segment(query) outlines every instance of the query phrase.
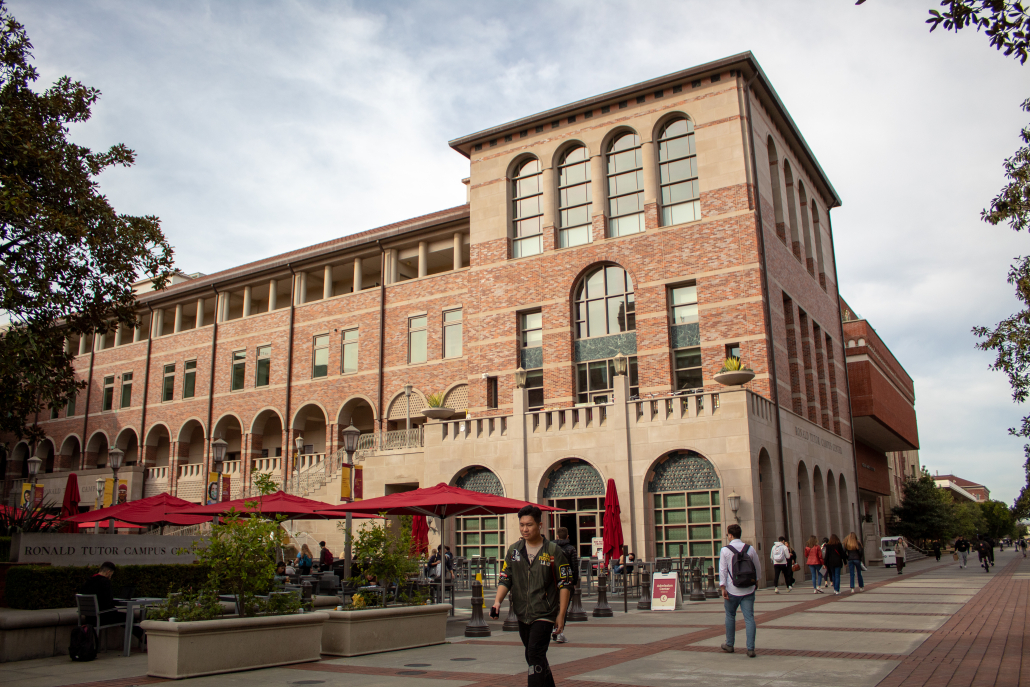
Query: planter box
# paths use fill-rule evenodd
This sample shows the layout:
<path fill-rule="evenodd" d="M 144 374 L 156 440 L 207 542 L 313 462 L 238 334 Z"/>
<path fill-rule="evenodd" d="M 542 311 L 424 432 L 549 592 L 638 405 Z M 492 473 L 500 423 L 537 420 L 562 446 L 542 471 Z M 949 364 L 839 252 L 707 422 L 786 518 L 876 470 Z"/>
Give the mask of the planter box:
<path fill-rule="evenodd" d="M 148 676 L 177 679 L 315 661 L 320 659 L 320 643 L 327 616 L 324 612 L 290 615 L 224 619 L 189 622 L 145 621 L 141 625 L 148 635 Z"/>
<path fill-rule="evenodd" d="M 430 419 L 439 420 L 445 420 L 451 417 L 455 414 L 455 410 L 447 407 L 436 407 L 434 408 L 426 408 L 421 411 L 424 416 Z"/>
<path fill-rule="evenodd" d="M 322 630 L 322 653 L 337 656 L 355 656 L 445 643 L 447 615 L 450 604 L 432 604 L 432 605 L 377 608 L 349 611 L 327 611 L 328 619 Z"/>
<path fill-rule="evenodd" d="M 742 370 L 738 371 L 731 371 L 721 372 L 713 376 L 717 382 L 725 386 L 734 386 L 746 384 L 754 378 L 755 372 L 748 370 Z"/>

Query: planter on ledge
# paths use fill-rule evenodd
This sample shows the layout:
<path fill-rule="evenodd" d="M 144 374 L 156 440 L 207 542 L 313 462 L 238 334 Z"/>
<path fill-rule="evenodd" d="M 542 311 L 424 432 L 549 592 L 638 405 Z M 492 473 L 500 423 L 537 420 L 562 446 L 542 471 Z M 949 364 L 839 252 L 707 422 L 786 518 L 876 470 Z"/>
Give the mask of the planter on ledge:
<path fill-rule="evenodd" d="M 717 382 L 725 386 L 736 386 L 745 384 L 749 382 L 755 377 L 755 373 L 750 370 L 736 370 L 720 372 L 713 377 Z"/>
<path fill-rule="evenodd" d="M 455 413 L 454 409 L 443 407 L 429 407 L 431 408 L 426 408 L 421 411 L 424 416 L 430 419 L 437 420 L 446 420 L 453 416 Z"/>
<path fill-rule="evenodd" d="M 178 679 L 316 661 L 320 659 L 321 638 L 328 615 L 322 611 L 291 615 L 265 616 L 185 622 L 145 621 L 140 624 L 148 636 L 148 676 Z"/>
<path fill-rule="evenodd" d="M 355 656 L 445 643 L 447 615 L 451 604 L 418 605 L 343 611 L 327 611 L 328 619 L 322 630 L 321 650 L 323 654 L 338 656 Z"/>

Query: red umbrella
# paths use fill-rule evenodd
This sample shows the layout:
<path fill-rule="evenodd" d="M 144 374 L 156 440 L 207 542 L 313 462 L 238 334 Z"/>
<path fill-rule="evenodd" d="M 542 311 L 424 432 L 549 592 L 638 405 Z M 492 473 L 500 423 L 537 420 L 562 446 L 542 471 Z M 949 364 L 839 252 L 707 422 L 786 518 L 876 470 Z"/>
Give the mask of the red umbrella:
<path fill-rule="evenodd" d="M 424 515 L 414 515 L 412 521 L 412 555 L 417 556 L 428 552 L 429 544 L 429 529 L 427 520 Z"/>
<path fill-rule="evenodd" d="M 613 558 L 618 559 L 621 555 L 624 542 L 621 521 L 621 512 L 616 487 L 613 479 L 608 479 L 605 501 L 605 510 L 603 518 L 603 544 L 604 562 L 605 566 Z"/>
<path fill-rule="evenodd" d="M 69 473 L 65 488 L 61 513 L 61 518 L 66 519 L 79 513 L 79 497 L 80 496 L 76 473 Z M 69 524 L 64 530 L 73 534 L 77 529 L 73 525 Z"/>
<path fill-rule="evenodd" d="M 346 513 L 335 511 L 330 504 L 288 494 L 280 490 L 275 493 L 263 496 L 250 497 L 208 505 L 194 505 L 175 509 L 171 512 L 189 515 L 206 515 L 208 520 L 213 516 L 221 515 L 233 509 L 241 513 L 257 512 L 266 515 L 275 515 L 284 516 L 288 519 L 305 518 L 344 518 Z"/>
<path fill-rule="evenodd" d="M 386 513 L 390 515 L 419 515 L 442 518 L 463 515 L 497 515 L 517 512 L 526 505 L 537 505 L 543 511 L 559 511 L 563 509 L 535 504 L 529 502 L 472 491 L 440 483 L 436 486 L 397 493 L 382 497 L 342 504 L 320 511 L 322 513 Z"/>
<path fill-rule="evenodd" d="M 186 515 L 178 514 L 184 509 L 193 506 L 190 502 L 177 498 L 166 493 L 161 493 L 154 496 L 72 516 L 67 520 L 74 523 L 103 521 L 112 518 L 136 524 L 145 525 L 158 524 L 191 525 L 209 521 L 211 516 Z"/>
<path fill-rule="evenodd" d="M 119 529 L 141 529 L 146 526 L 141 525 L 124 522 L 116 519 L 114 523 L 114 528 Z M 86 522 L 78 523 L 78 527 L 81 529 L 85 529 L 94 527 L 99 524 L 102 527 L 108 527 L 108 521 L 102 522 Z"/>

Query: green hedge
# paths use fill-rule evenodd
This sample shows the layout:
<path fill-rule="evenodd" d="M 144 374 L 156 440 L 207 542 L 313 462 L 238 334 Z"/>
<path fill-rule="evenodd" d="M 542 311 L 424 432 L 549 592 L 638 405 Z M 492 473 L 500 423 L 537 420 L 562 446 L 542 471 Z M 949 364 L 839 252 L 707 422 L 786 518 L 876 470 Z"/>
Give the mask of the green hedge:
<path fill-rule="evenodd" d="M 30 610 L 73 607 L 75 603 L 74 596 L 88 578 L 99 571 L 99 566 L 82 567 L 72 566 L 63 567 L 47 566 L 14 566 L 7 571 L 5 597 L 10 608 Z M 111 580 L 116 596 L 122 588 L 133 587 L 134 596 L 166 597 L 169 592 L 184 589 L 198 589 L 207 581 L 209 569 L 206 565 L 133 565 L 119 566 Z"/>
<path fill-rule="evenodd" d="M 8 562 L 9 560 L 12 537 L 0 537 L 0 562 Z"/>

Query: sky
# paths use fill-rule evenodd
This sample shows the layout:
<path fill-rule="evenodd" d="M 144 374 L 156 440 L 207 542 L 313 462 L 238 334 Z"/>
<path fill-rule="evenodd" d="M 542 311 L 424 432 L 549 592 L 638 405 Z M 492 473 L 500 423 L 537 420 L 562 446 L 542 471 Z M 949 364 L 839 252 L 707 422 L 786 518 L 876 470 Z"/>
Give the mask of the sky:
<path fill-rule="evenodd" d="M 464 203 L 468 161 L 446 145 L 451 139 L 562 104 L 748 50 L 755 54 L 844 202 L 831 215 L 841 294 L 871 324 L 915 381 L 922 463 L 932 472 L 953 473 L 989 486 L 993 497 L 1011 503 L 1024 481 L 1022 442 L 1006 433 L 1029 409 L 1014 405 L 1005 376 L 987 369 L 994 356 L 974 349 L 973 325 L 992 325 L 1019 307 L 1005 278 L 1013 258 L 1026 252 L 1026 236 L 980 222 L 980 212 L 1004 184 L 1002 161 L 1017 150 L 1020 130 L 1030 118 L 1018 105 L 1030 95 L 1030 68 L 994 50 L 982 34 L 929 32 L 924 20 L 937 0 L 873 0 L 857 8 L 852 0 L 706 1 L 341 2 L 7 0 L 11 12 L 28 29 L 42 86 L 65 74 L 103 92 L 90 121 L 72 128 L 72 140 L 99 150 L 121 142 L 137 151 L 136 165 L 103 173 L 100 187 L 120 213 L 158 215 L 182 271 L 206 273 Z"/>

